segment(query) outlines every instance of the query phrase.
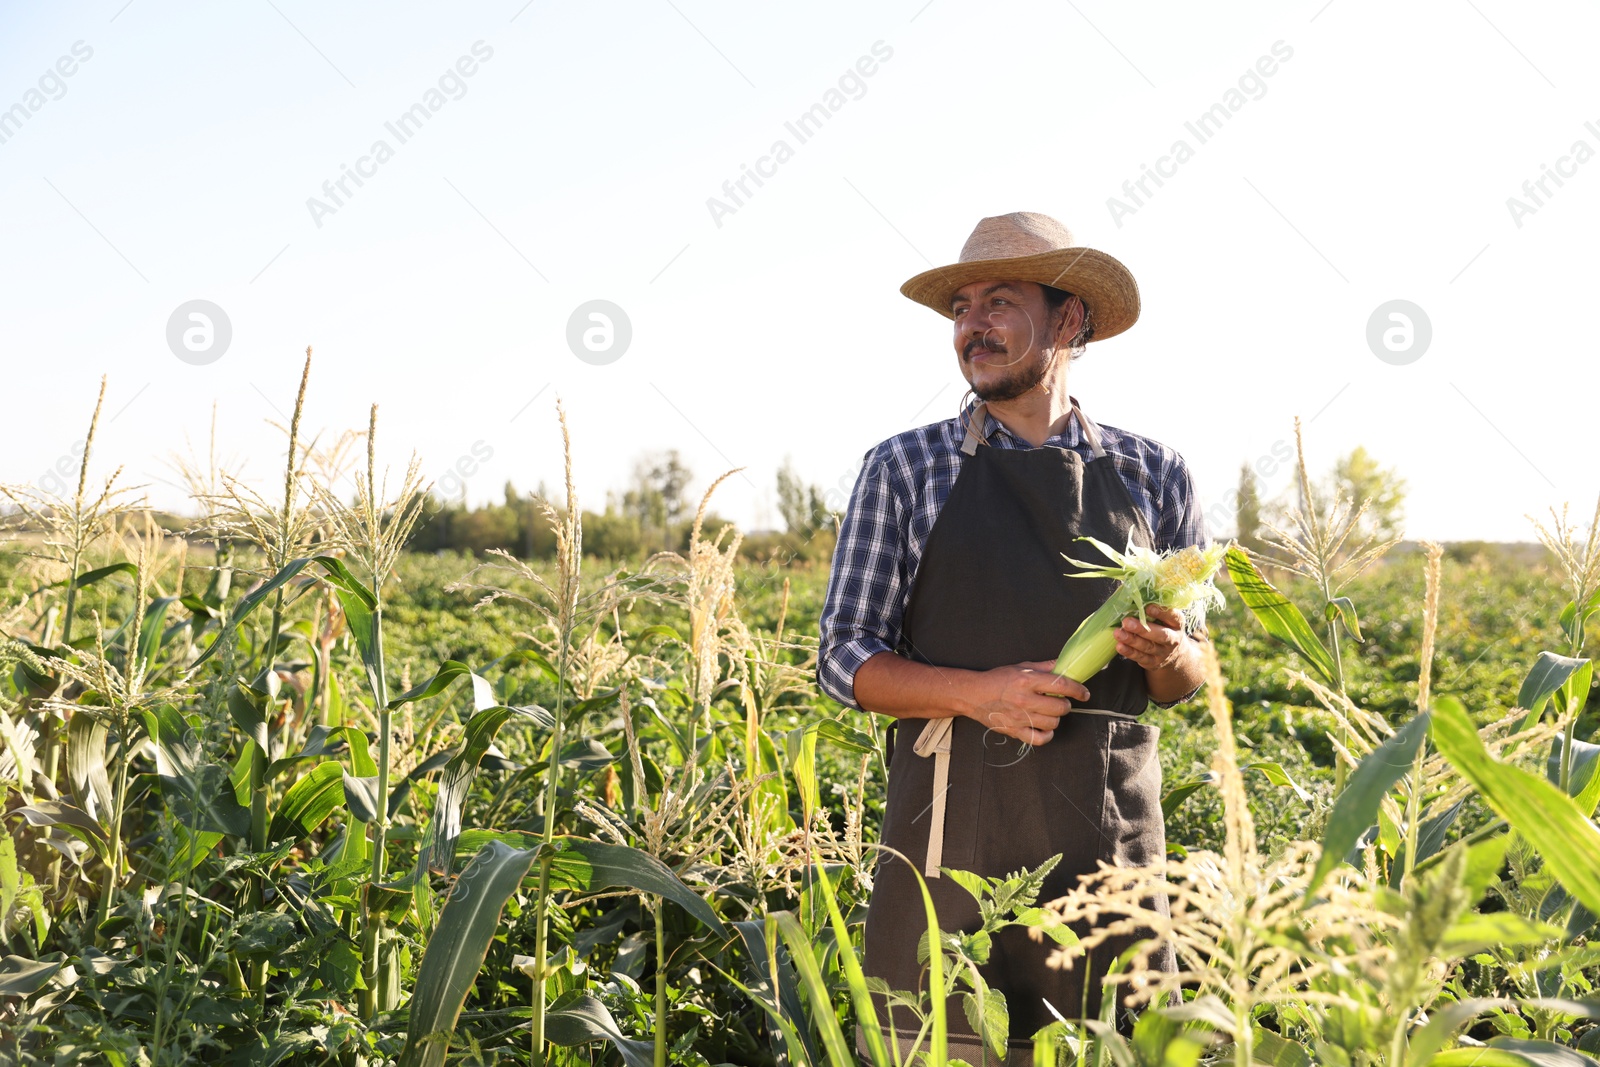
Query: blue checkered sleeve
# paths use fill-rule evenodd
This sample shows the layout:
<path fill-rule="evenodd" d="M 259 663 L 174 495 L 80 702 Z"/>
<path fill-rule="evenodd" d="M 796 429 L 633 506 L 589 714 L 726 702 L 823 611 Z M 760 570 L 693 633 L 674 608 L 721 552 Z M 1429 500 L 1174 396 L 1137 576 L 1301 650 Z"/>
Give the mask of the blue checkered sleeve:
<path fill-rule="evenodd" d="M 1168 551 L 1194 545 L 1205 547 L 1208 543 L 1203 510 L 1199 504 L 1192 475 L 1185 461 L 1177 452 L 1167 449 L 1154 480 L 1162 493 L 1156 509 L 1157 522 L 1153 530 L 1155 546 L 1158 550 Z"/>
<path fill-rule="evenodd" d="M 893 650 L 898 642 L 907 582 L 906 565 L 907 552 L 904 508 L 890 474 L 884 445 L 868 451 L 841 526 L 833 560 L 831 577 L 821 618 L 817 668 L 818 682 L 826 693 L 841 703 L 856 709 L 853 679 L 860 666 L 877 653 Z"/>
<path fill-rule="evenodd" d="M 1160 469 L 1157 484 L 1162 487 L 1162 498 L 1158 510 L 1159 521 L 1154 532 L 1155 546 L 1164 551 L 1194 545 L 1205 546 L 1209 543 L 1204 524 L 1204 512 L 1199 504 L 1191 472 L 1182 457 L 1174 451 L 1166 450 L 1170 458 Z M 1157 707 L 1169 708 L 1192 699 L 1200 689 L 1198 685 L 1188 693 L 1172 701 L 1152 701 Z M 1192 632 L 1196 638 L 1209 640 L 1209 635 L 1203 623 Z"/>

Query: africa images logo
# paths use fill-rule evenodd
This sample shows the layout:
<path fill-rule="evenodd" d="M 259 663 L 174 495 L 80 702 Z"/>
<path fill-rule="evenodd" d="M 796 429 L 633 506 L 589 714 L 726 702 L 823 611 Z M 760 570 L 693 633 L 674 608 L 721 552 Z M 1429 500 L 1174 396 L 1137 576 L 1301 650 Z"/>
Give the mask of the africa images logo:
<path fill-rule="evenodd" d="M 37 80 L 37 88 L 26 89 L 20 101 L 0 112 L 0 144 L 4 144 L 17 134 L 34 113 L 39 112 L 49 101 L 62 99 L 68 91 L 67 79 L 77 73 L 81 63 L 90 60 L 94 54 L 93 48 L 81 40 L 72 43 L 70 54 L 61 56 L 51 68 L 47 68 Z"/>
<path fill-rule="evenodd" d="M 480 63 L 487 63 L 494 55 L 493 48 L 480 39 L 471 46 L 471 55 L 463 55 L 439 77 L 435 87 L 427 88 L 420 100 L 384 126 L 397 145 L 404 145 L 421 130 L 425 124 L 451 100 L 460 100 L 469 91 L 466 80 L 478 72 Z M 379 166 L 390 161 L 395 156 L 395 146 L 381 138 L 372 143 L 367 153 L 357 158 L 354 167 L 342 163 L 340 176 L 323 182 L 322 191 L 325 198 L 309 197 L 306 204 L 312 220 L 320 230 L 325 216 L 335 214 L 353 195 L 349 182 L 360 188 L 365 184 L 363 179 L 375 177 Z"/>
<path fill-rule="evenodd" d="M 1295 56 L 1293 48 L 1281 39 L 1271 44 L 1270 55 L 1263 55 L 1237 79 L 1236 85 L 1227 89 L 1218 101 L 1190 121 L 1184 122 L 1184 129 L 1194 140 L 1194 144 L 1181 137 L 1174 141 L 1166 154 L 1157 157 L 1153 167 L 1142 163 L 1140 177 L 1123 181 L 1122 190 L 1125 199 L 1114 196 L 1108 198 L 1106 204 L 1112 220 L 1120 230 L 1124 217 L 1136 214 L 1165 182 L 1178 174 L 1179 167 L 1194 158 L 1197 148 L 1217 136 L 1229 120 L 1250 102 L 1262 99 L 1268 92 L 1268 80 Z"/>
<path fill-rule="evenodd" d="M 725 180 L 721 190 L 726 200 L 713 196 L 707 199 L 706 204 L 712 220 L 720 230 L 725 216 L 735 214 L 753 195 L 750 182 L 758 189 L 778 173 L 778 167 L 794 157 L 796 145 L 802 145 L 820 133 L 824 125 L 851 100 L 860 100 L 869 91 L 866 79 L 872 77 L 894 55 L 894 50 L 881 39 L 871 45 L 871 55 L 863 55 L 840 75 L 835 86 L 826 90 L 820 101 L 812 105 L 793 120 L 784 122 L 784 129 L 794 138 L 795 146 L 782 138 L 774 140 L 767 153 L 756 158 L 755 165 L 741 164 L 742 172 L 737 178 Z"/>

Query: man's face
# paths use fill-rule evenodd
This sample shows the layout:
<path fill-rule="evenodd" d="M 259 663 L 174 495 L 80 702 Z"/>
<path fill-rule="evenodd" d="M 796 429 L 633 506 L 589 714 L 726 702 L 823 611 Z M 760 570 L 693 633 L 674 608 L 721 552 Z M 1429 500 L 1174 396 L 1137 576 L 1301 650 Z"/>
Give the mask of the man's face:
<path fill-rule="evenodd" d="M 954 316 L 954 342 L 964 377 L 978 398 L 989 401 L 1013 400 L 1041 384 L 1065 353 L 1056 345 L 1062 314 L 1049 312 L 1042 285 L 1030 282 L 982 281 L 965 285 L 952 296 L 951 309 Z M 1075 310 L 1076 301 L 1069 301 L 1065 309 L 1070 316 Z"/>

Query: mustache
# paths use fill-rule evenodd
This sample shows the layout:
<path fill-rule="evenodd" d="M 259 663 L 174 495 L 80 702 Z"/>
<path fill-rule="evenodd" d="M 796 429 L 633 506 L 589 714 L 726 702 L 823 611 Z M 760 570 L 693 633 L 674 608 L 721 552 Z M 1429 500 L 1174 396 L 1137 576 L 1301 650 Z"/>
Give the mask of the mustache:
<path fill-rule="evenodd" d="M 980 348 L 997 353 L 1001 353 L 1006 351 L 1004 344 L 996 339 L 990 339 L 986 333 L 982 338 L 972 340 L 968 342 L 964 349 L 964 358 L 970 358 Z"/>

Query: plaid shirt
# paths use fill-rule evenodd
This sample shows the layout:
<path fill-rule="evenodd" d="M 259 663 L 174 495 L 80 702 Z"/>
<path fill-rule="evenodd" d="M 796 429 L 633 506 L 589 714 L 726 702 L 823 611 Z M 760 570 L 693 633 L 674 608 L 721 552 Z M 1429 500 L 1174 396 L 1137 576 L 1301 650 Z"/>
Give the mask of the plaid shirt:
<path fill-rule="evenodd" d="M 902 433 L 877 445 L 867 453 L 840 530 L 820 625 L 817 676 L 822 689 L 841 703 L 855 708 L 853 681 L 857 669 L 875 653 L 894 650 L 927 539 L 961 468 L 962 419 L 958 417 Z M 1208 543 L 1189 467 L 1175 450 L 1151 439 L 1101 423 L 1102 446 L 1152 530 L 1157 551 Z M 1070 419 L 1065 431 L 1045 443 L 1072 450 L 1087 460 L 1093 453 L 1076 419 Z M 989 414 L 983 431 L 991 447 L 1031 448 Z"/>

